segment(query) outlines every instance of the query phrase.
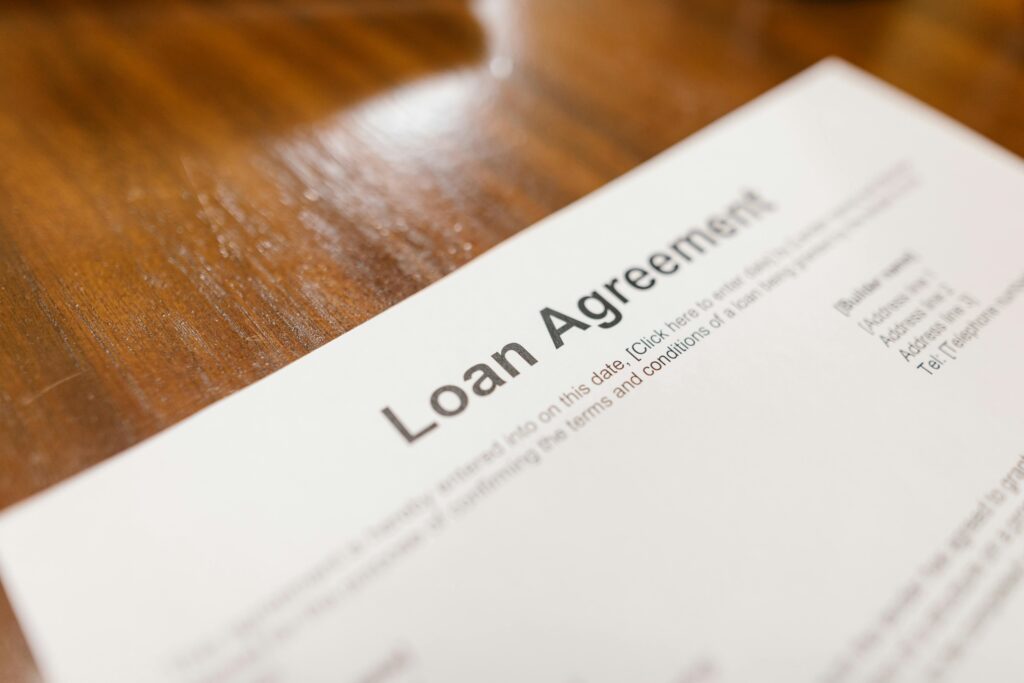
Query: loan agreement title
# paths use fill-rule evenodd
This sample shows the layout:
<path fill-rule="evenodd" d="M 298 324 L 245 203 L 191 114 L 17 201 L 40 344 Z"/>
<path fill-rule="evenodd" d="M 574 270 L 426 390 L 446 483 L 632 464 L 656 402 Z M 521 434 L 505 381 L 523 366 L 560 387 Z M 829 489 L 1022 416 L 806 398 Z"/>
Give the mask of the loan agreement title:
<path fill-rule="evenodd" d="M 594 328 L 611 329 L 624 319 L 623 309 L 637 296 L 674 277 L 687 266 L 760 221 L 764 216 L 777 210 L 774 204 L 754 190 L 747 190 L 723 209 L 680 235 L 661 250 L 653 252 L 639 265 L 630 266 L 577 299 L 575 307 L 563 308 L 544 307 L 538 312 L 554 350 L 564 348 L 571 335 L 584 333 Z M 382 414 L 406 441 L 411 444 L 437 428 L 440 419 L 458 416 L 468 408 L 471 396 L 487 397 L 529 367 L 538 363 L 538 358 L 521 343 L 513 341 L 491 354 L 487 360 L 473 364 L 462 374 L 462 384 L 445 384 L 434 390 L 429 397 L 429 412 L 421 410 L 417 420 L 405 421 L 389 406 L 382 409 Z"/>

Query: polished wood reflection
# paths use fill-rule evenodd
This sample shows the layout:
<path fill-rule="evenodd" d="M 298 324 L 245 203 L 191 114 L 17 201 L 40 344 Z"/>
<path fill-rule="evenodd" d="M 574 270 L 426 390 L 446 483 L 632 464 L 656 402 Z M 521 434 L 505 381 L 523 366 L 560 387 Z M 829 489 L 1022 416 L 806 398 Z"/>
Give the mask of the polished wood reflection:
<path fill-rule="evenodd" d="M 510 235 L 605 183 L 825 55 L 838 54 L 894 83 L 1017 152 L 1024 153 L 1024 8 L 1018 0 L 886 0 L 827 2 L 767 0 L 225 0 L 218 2 L 25 0 L 0 3 L 0 507 L 8 506 L 122 450 L 288 363 L 403 299 Z M 21 683 L 39 678 L 6 600 L 0 600 L 0 680 Z"/>

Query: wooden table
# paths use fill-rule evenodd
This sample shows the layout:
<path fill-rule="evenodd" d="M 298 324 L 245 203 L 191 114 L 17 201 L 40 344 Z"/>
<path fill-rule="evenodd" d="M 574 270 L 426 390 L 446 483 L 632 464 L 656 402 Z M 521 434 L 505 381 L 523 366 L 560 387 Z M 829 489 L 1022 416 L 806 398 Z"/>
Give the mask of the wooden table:
<path fill-rule="evenodd" d="M 1017 0 L 810 1 L 754 0 L 229 0 L 203 3 L 114 0 L 106 2 L 15 0 L 0 5 L 0 507 L 6 507 L 126 448 L 284 365 L 407 297 L 517 231 L 595 189 L 825 55 L 838 54 L 907 90 L 1016 152 L 1024 155 L 1024 4 Z M 6 599 L 0 599 L 0 680 L 13 683 L 39 679 Z"/>

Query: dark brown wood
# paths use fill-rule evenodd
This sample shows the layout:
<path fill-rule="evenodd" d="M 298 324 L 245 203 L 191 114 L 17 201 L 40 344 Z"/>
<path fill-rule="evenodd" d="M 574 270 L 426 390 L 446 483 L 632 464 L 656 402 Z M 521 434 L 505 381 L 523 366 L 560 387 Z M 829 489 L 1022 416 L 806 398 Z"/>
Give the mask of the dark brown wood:
<path fill-rule="evenodd" d="M 0 4 L 0 507 L 8 506 L 122 450 L 264 376 L 387 308 L 517 231 L 584 195 L 825 55 L 838 54 L 907 90 L 1016 152 L 1024 153 L 1024 7 L 1019 0 L 949 0 L 812 2 L 697 0 L 310 0 L 194 2 L 21 0 Z M 15 683 L 39 678 L 6 600 L 0 599 L 0 680 Z"/>

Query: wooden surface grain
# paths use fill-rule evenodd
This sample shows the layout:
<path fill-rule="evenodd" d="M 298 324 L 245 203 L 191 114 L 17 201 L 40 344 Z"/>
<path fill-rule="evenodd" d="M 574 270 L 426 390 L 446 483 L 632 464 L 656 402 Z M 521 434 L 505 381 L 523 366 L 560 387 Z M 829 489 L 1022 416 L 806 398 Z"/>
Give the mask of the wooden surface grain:
<path fill-rule="evenodd" d="M 599 186 L 824 56 L 836 53 L 892 82 L 1013 150 L 1024 155 L 1024 4 L 1017 0 L 890 0 L 826 2 L 767 0 L 246 0 L 211 2 L 14 0 L 0 3 L 0 507 L 6 507 L 124 449 L 262 377 L 377 314 L 514 233 Z M 0 681 L 18 683 L 39 678 L 6 599 L 0 599 Z"/>

